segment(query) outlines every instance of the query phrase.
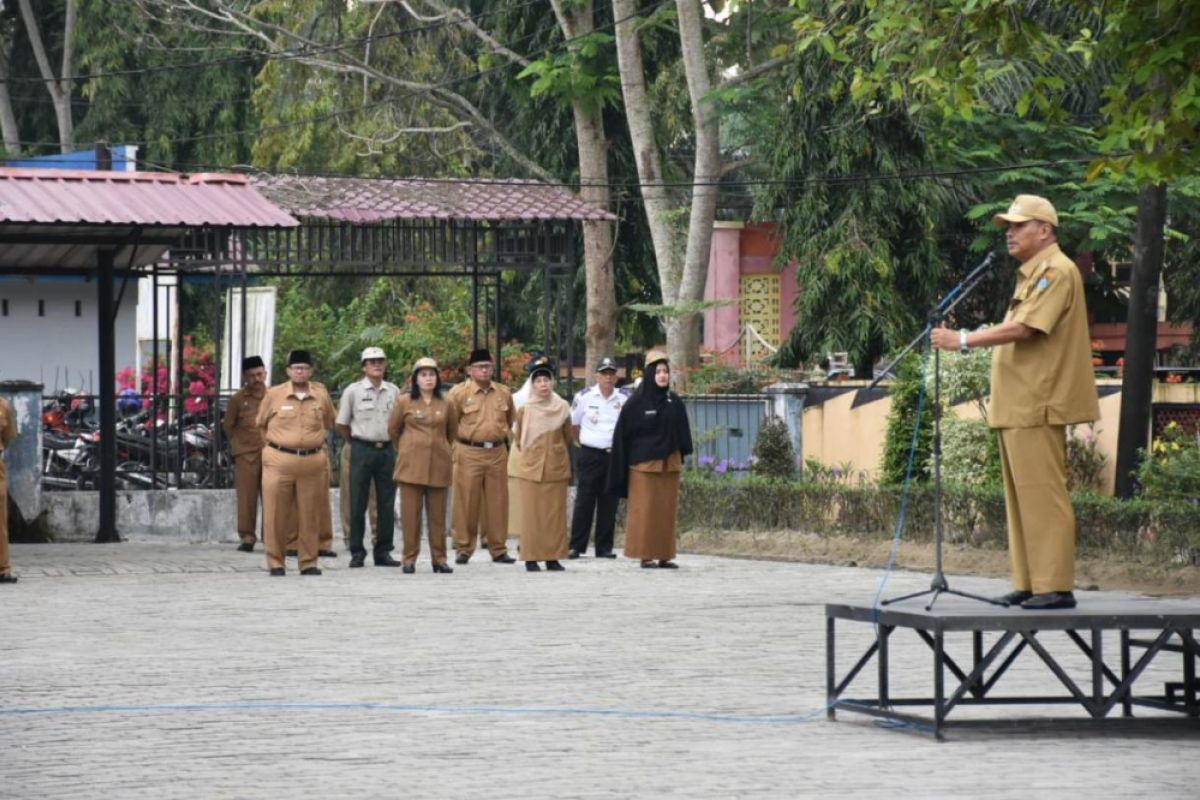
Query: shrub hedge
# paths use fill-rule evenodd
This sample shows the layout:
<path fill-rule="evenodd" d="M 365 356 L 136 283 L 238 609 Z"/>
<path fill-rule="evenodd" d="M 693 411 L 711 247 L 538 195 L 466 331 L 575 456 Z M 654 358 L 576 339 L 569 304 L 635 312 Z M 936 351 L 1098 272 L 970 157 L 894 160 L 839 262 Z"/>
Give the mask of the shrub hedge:
<path fill-rule="evenodd" d="M 681 530 L 797 530 L 819 535 L 837 535 L 867 538 L 892 537 L 903 498 L 902 488 L 895 487 L 804 481 L 780 481 L 751 476 L 736 480 L 687 472 L 678 509 Z M 1155 502 L 1139 499 L 1124 502 L 1104 495 L 1081 493 L 1072 496 L 1078 524 L 1078 548 L 1081 553 L 1147 557 L 1171 562 L 1200 563 L 1200 509 L 1195 504 Z M 1007 546 L 1005 503 L 1002 488 L 949 485 L 943 488 L 945 542 L 1000 548 Z M 915 542 L 932 542 L 934 531 L 933 487 L 914 484 L 910 492 L 903 539 Z"/>

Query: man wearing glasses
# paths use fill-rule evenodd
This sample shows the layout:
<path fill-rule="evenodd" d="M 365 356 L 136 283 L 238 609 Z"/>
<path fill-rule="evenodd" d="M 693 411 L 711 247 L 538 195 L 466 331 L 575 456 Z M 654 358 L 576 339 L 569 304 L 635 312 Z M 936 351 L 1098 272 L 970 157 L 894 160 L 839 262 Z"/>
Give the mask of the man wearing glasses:
<path fill-rule="evenodd" d="M 350 449 L 350 532 L 351 568 L 364 567 L 366 554 L 364 536 L 370 489 L 374 486 L 378 509 L 373 554 L 374 565 L 380 567 L 398 567 L 401 563 L 390 556 L 394 545 L 395 450 L 389 436 L 387 427 L 391 412 L 400 396 L 400 390 L 396 385 L 385 380 L 386 357 L 381 347 L 368 347 L 361 353 L 364 379 L 347 386 L 341 397 L 336 422 L 336 430 Z"/>
<path fill-rule="evenodd" d="M 456 411 L 458 422 L 453 492 L 453 537 L 457 564 L 466 565 L 475 552 L 481 531 L 494 562 L 507 564 L 516 563 L 506 549 L 508 516 L 507 442 L 514 420 L 514 407 L 510 389 L 492 381 L 494 363 L 488 349 L 477 349 L 471 353 L 468 370 L 469 380 L 452 391 L 447 398 Z"/>
<path fill-rule="evenodd" d="M 268 390 L 259 408 L 256 422 L 263 435 L 265 446 L 262 451 L 264 540 L 268 569 L 271 576 L 285 576 L 284 549 L 293 523 L 298 527 L 298 552 L 301 575 L 321 575 L 317 565 L 321 521 L 328 512 L 328 468 L 326 435 L 333 427 L 336 413 L 328 392 L 311 381 L 312 359 L 307 351 L 296 350 L 289 353 L 287 371 L 289 380 Z"/>

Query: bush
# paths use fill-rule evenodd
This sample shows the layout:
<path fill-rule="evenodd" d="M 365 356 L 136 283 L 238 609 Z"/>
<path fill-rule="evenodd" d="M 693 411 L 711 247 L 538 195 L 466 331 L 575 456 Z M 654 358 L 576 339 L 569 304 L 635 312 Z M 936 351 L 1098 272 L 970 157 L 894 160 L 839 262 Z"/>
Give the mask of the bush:
<path fill-rule="evenodd" d="M 942 473 L 944 482 L 975 486 L 994 486 L 1001 484 L 1001 477 L 998 434 L 982 419 L 963 419 L 953 415 L 949 415 L 942 418 Z M 927 464 L 927 469 L 932 475 L 933 463 L 932 454 Z"/>
<path fill-rule="evenodd" d="M 680 530 L 797 530 L 819 535 L 839 535 L 875 539 L 892 537 L 903 499 L 902 487 L 855 484 L 833 481 L 780 481 L 753 475 L 734 482 L 708 473 L 685 472 L 679 509 Z M 1168 563 L 1195 563 L 1200 557 L 1200 531 L 1195 524 L 1196 505 L 1176 502 L 1124 501 L 1092 493 L 1079 493 L 1071 496 L 1077 519 L 1078 551 L 1095 555 L 1144 555 Z M 948 485 L 943 489 L 944 541 L 1001 549 L 1007 546 L 1006 512 L 1002 488 L 995 486 Z M 933 487 L 915 484 L 910 491 L 903 539 L 909 542 L 931 542 L 934 537 Z"/>
<path fill-rule="evenodd" d="M 1200 505 L 1200 432 L 1190 433 L 1175 422 L 1170 422 L 1159 437 L 1152 441 L 1149 455 L 1144 453 L 1137 475 L 1144 496 L 1148 498 L 1176 500 Z"/>
<path fill-rule="evenodd" d="M 896 380 L 891 385 L 892 403 L 887 420 L 885 446 L 881 468 L 881 480 L 886 485 L 901 486 L 905 481 L 913 439 L 913 430 L 919 404 L 923 407 L 913 463 L 913 480 L 920 483 L 929 479 L 927 466 L 932 449 L 932 430 L 933 418 L 931 398 L 925 397 L 923 404 L 919 402 L 922 388 L 924 362 L 920 356 L 913 355 L 903 360 L 899 366 Z"/>
<path fill-rule="evenodd" d="M 764 419 L 760 427 L 758 436 L 753 447 L 753 462 L 751 467 L 753 474 L 775 479 L 791 479 L 795 474 L 795 454 L 790 435 L 786 422 L 778 417 L 771 416 Z"/>

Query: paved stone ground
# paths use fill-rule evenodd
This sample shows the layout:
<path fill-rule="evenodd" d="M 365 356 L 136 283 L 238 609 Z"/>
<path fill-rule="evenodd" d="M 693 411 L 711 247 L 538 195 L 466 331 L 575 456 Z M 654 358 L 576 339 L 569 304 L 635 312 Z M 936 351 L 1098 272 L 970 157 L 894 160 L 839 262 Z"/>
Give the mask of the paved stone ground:
<path fill-rule="evenodd" d="M 824 720 L 824 602 L 871 602 L 880 574 L 856 569 L 684 555 L 679 572 L 646 571 L 625 560 L 569 562 L 566 574 L 535 574 L 479 559 L 447 576 L 372 568 L 348 571 L 344 554 L 318 578 L 267 578 L 261 553 L 249 556 L 224 545 L 121 544 L 117 545 L 16 545 L 13 553 L 21 584 L 0 588 L 0 798 L 322 798 L 345 797 L 627 798 L 631 797 L 998 798 L 1197 798 L 1200 726 L 1089 728 L 1078 726 L 981 731 L 951 729 L 946 743 L 845 713 L 834 723 Z M 929 650 L 915 638 L 893 638 L 894 690 L 928 690 Z M 1053 680 L 1045 668 L 1023 659 L 1007 679 L 1014 691 L 1049 691 Z M 893 574 L 885 595 L 926 587 L 928 575 Z M 843 624 L 845 651 L 869 641 L 870 626 Z M 955 588 L 990 593 L 1006 588 L 996 580 L 954 579 Z M 1148 675 L 1150 685 L 1177 674 L 1177 661 Z M 1042 708 L 1012 713 L 1065 714 Z"/>

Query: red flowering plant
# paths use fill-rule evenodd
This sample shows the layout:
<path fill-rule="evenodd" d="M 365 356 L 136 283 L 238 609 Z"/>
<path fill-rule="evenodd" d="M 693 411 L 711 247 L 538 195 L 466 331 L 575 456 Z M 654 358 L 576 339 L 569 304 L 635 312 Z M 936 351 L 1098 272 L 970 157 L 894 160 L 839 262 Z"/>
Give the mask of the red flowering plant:
<path fill-rule="evenodd" d="M 196 346 L 191 335 L 185 335 L 182 356 L 183 377 L 181 382 L 185 392 L 184 407 L 187 412 L 193 414 L 205 414 L 210 409 L 217 385 L 216 368 L 213 350 L 210 345 Z M 116 374 L 122 395 L 128 395 L 127 390 L 140 390 L 142 408 L 149 408 L 155 393 L 165 396 L 170 392 L 171 374 L 166 359 L 159 359 L 156 380 L 151 380 L 155 372 L 153 358 L 146 360 L 137 376 L 132 366 L 127 367 Z"/>

